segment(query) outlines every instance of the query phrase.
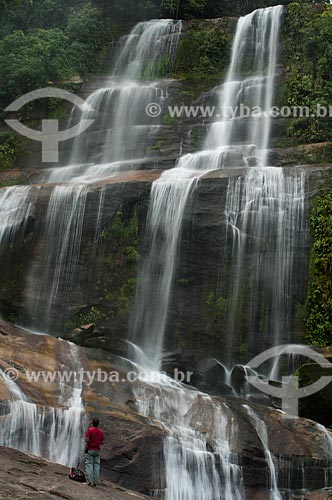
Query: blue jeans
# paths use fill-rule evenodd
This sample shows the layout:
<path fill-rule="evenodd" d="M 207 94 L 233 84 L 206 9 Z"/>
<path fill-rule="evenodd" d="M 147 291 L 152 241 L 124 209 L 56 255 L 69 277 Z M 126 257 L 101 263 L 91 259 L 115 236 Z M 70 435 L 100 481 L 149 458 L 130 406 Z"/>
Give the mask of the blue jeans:
<path fill-rule="evenodd" d="M 98 451 L 92 450 L 88 450 L 88 451 L 85 455 L 85 469 L 88 483 L 97 484 L 98 484 L 100 471 L 100 452 Z"/>

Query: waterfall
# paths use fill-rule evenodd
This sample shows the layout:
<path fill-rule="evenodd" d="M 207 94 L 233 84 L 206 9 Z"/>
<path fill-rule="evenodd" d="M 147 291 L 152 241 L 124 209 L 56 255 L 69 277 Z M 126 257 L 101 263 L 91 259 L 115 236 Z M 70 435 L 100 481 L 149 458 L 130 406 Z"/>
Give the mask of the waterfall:
<path fill-rule="evenodd" d="M 254 410 L 246 405 L 243 405 L 247 411 L 249 416 L 253 419 L 255 428 L 258 436 L 262 444 L 267 463 L 269 469 L 270 477 L 270 500 L 282 500 L 282 497 L 278 489 L 276 471 L 272 455 L 269 449 L 268 436 L 266 425 L 264 421 L 260 418 Z"/>
<path fill-rule="evenodd" d="M 166 91 L 167 83 L 155 80 L 158 76 L 166 76 L 172 66 L 181 30 L 181 21 L 163 20 L 153 20 L 138 24 L 129 35 L 121 39 L 119 52 L 116 58 L 114 70 L 105 87 L 98 90 L 88 97 L 87 102 L 94 111 L 95 123 L 87 134 L 83 133 L 78 136 L 74 143 L 69 166 L 53 169 L 49 178 L 49 182 L 91 182 L 108 178 L 119 171 L 131 169 L 143 162 L 149 152 L 149 148 L 156 142 L 160 122 L 156 117 L 148 118 L 145 108 L 151 103 L 162 103 Z M 84 111 L 80 119 L 91 118 L 91 111 Z"/>
<path fill-rule="evenodd" d="M 138 408 L 143 415 L 154 419 L 161 423 L 168 433 L 164 443 L 165 469 L 166 491 L 154 492 L 154 495 L 161 496 L 167 500 L 188 500 L 194 498 L 198 500 L 244 500 L 244 495 L 242 469 L 237 463 L 237 457 L 232 451 L 237 432 L 237 427 L 231 412 L 226 404 L 220 402 L 198 391 L 188 389 L 161 373 L 159 382 L 149 383 L 149 372 L 145 372 L 147 378 L 141 378 L 134 391 Z"/>
<path fill-rule="evenodd" d="M 166 19 L 139 22 L 128 36 L 124 37 L 120 43 L 121 49 L 116 61 L 114 74 L 126 75 L 127 78 L 134 79 L 141 79 L 148 78 L 160 73 L 160 66 L 163 66 L 163 71 L 166 72 L 172 64 L 176 52 L 178 40 L 181 32 L 181 21 L 176 22 Z"/>
<path fill-rule="evenodd" d="M 15 186 L 6 188 L 0 189 L 0 250 L 6 244 L 11 244 L 19 228 L 23 228 L 30 214 L 31 209 L 30 196 L 32 187 L 28 186 Z"/>
<path fill-rule="evenodd" d="M 327 456 L 325 461 L 324 474 L 325 483 L 324 486 L 326 488 L 331 487 L 332 483 L 332 438 L 331 431 L 326 429 L 323 425 L 319 424 L 316 424 L 316 425 L 318 429 L 324 436 L 326 444 L 326 452 Z"/>
<path fill-rule="evenodd" d="M 107 187 L 103 186 L 100 191 L 98 211 L 96 224 L 92 251 L 93 255 L 96 255 L 99 241 L 100 237 L 102 218 L 103 212 L 105 205 L 105 200 L 106 188 Z"/>
<path fill-rule="evenodd" d="M 272 259 L 278 282 L 273 284 L 279 289 L 272 304 L 272 322 L 276 323 L 282 307 L 286 307 L 292 283 L 293 246 L 303 211 L 304 175 L 294 176 L 286 181 L 282 169 L 267 166 L 268 144 L 271 125 L 270 109 L 273 103 L 280 23 L 282 6 L 255 11 L 238 22 L 232 49 L 231 63 L 226 82 L 217 89 L 220 109 L 235 108 L 245 101 L 259 108 L 260 112 L 248 120 L 237 117 L 230 120 L 224 113 L 222 120 L 213 124 L 206 138 L 203 151 L 181 157 L 175 168 L 165 172 L 153 183 L 147 220 L 146 241 L 147 252 L 140 269 L 131 326 L 131 339 L 140 347 L 134 350 L 136 362 L 144 362 L 146 368 L 160 371 L 173 282 L 177 267 L 182 225 L 186 210 L 190 210 L 190 199 L 200 179 L 210 171 L 232 165 L 235 158 L 239 166 L 253 166 L 243 178 L 237 176 L 229 181 L 226 206 L 229 227 L 233 232 L 233 258 L 237 267 L 244 261 L 243 242 L 249 229 L 260 244 L 271 236 L 269 228 L 271 221 L 277 232 Z M 159 394 L 151 398 L 136 393 L 138 407 L 141 413 L 161 421 L 169 433 L 164 445 L 166 484 L 165 498 L 169 500 L 208 499 L 222 498 L 226 500 L 243 499 L 244 495 L 241 485 L 241 471 L 231 459 L 231 443 L 225 410 L 213 403 L 208 415 L 192 415 L 193 407 L 202 396 L 197 392 L 172 387 L 165 392 L 165 385 L 159 384 Z M 266 426 L 253 411 L 251 416 L 263 447 L 270 474 L 270 500 L 281 500 L 272 456 L 269 450 Z M 214 445 L 210 443 L 195 425 L 214 421 L 216 432 Z M 236 314 L 238 291 L 240 286 L 239 273 L 234 278 L 232 297 L 232 321 Z M 221 466 L 219 471 L 215 461 L 216 455 Z M 252 75 L 242 79 L 241 72 Z M 211 456 L 210 447 L 218 452 Z M 241 217 L 245 221 L 239 228 Z M 252 210 L 254 217 L 248 217 Z M 258 275 L 255 284 L 259 285 Z"/>
<path fill-rule="evenodd" d="M 1 419 L 0 442 L 2 446 L 18 449 L 22 451 L 41 456 L 42 452 L 40 440 L 40 434 L 36 430 L 41 428 L 41 423 L 44 421 L 43 414 L 39 414 L 38 407 L 27 398 L 16 383 L 12 381 L 0 370 L 1 377 L 12 399 Z"/>
<path fill-rule="evenodd" d="M 26 305 L 30 320 L 35 328 L 51 331 L 54 326 L 62 327 L 66 319 L 66 312 L 61 311 L 61 320 L 59 321 L 60 306 L 67 302 L 69 303 L 79 259 L 86 201 L 88 188 L 85 184 L 108 178 L 121 169 L 129 169 L 140 160 L 139 156 L 147 151 L 151 138 L 155 139 L 156 126 L 154 118 L 152 123 L 141 123 L 141 117 L 146 116 L 145 109 L 148 103 L 155 102 L 163 98 L 163 92 L 156 81 L 139 81 L 145 78 L 153 78 L 161 72 L 161 62 L 165 72 L 171 66 L 181 29 L 181 23 L 170 20 L 155 20 L 137 24 L 129 36 L 122 38 L 113 74 L 110 78 L 108 87 L 99 89 L 86 99 L 95 112 L 100 131 L 93 132 L 91 141 L 98 134 L 110 130 L 110 135 L 101 139 L 103 149 L 92 165 L 86 156 L 93 149 L 89 137 L 82 133 L 74 141 L 70 166 L 54 168 L 49 172 L 48 183 L 66 182 L 54 187 L 51 194 L 45 220 L 37 245 L 38 253 L 32 264 L 26 280 Z M 97 218 L 100 223 L 104 197 L 103 193 Z M 92 112 L 84 110 L 81 119 L 86 118 Z M 75 113 L 71 113 L 73 121 Z"/>
<path fill-rule="evenodd" d="M 281 168 L 271 167 L 252 167 L 245 177 L 231 178 L 228 185 L 226 201 L 226 214 L 229 226 L 231 254 L 229 264 L 233 269 L 229 295 L 231 299 L 227 315 L 228 330 L 235 335 L 229 335 L 225 343 L 225 350 L 228 354 L 228 362 L 233 363 L 235 346 L 238 341 L 237 335 L 244 334 L 236 321 L 242 307 L 249 315 L 244 326 L 249 356 L 257 354 L 272 345 L 286 344 L 292 341 L 291 333 L 294 310 L 293 299 L 295 282 L 294 251 L 303 235 L 303 222 L 305 183 L 305 172 L 300 168 L 294 168 L 292 173 L 285 176 Z M 274 372 L 271 377 L 277 377 Z"/>
<path fill-rule="evenodd" d="M 50 198 L 41 237 L 42 253 L 40 260 L 33 263 L 27 277 L 26 293 L 28 297 L 27 302 L 27 307 L 31 315 L 31 320 L 34 326 L 48 330 L 59 311 L 59 306 L 69 299 L 76 274 L 76 268 L 79 256 L 87 192 L 87 188 L 83 185 L 60 185 L 53 188 Z"/>
<path fill-rule="evenodd" d="M 235 146 L 237 151 L 241 149 L 239 145 L 247 146 L 242 149 L 244 157 L 244 163 L 248 163 L 256 149 L 256 160 L 263 166 L 267 164 L 267 150 L 271 126 L 271 118 L 270 111 L 273 103 L 276 74 L 280 23 L 282 11 L 282 5 L 265 9 L 257 10 L 246 16 L 239 19 L 233 43 L 231 61 L 226 82 L 217 90 L 218 100 L 218 109 L 221 113 L 223 119 L 213 124 L 206 140 L 206 147 L 210 149 L 220 148 L 226 150 Z M 244 103 L 255 112 L 249 119 L 240 115 L 240 108 Z M 228 115 L 230 111 L 237 111 L 236 116 L 230 119 Z"/>
<path fill-rule="evenodd" d="M 83 412 L 84 410 L 82 396 L 82 381 L 78 375 L 81 367 L 79 349 L 76 345 L 66 341 L 69 348 L 68 361 L 72 371 L 76 376 L 70 385 L 60 382 L 60 390 L 59 405 L 67 408 L 66 410 L 58 409 L 51 409 L 52 421 L 49 440 L 49 455 L 51 460 L 67 465 L 71 463 L 77 464 L 82 453 L 82 441 L 84 440 L 83 421 Z"/>
<path fill-rule="evenodd" d="M 177 265 L 182 222 L 194 187 L 200 178 L 210 171 L 227 166 L 232 155 L 241 153 L 244 164 L 249 164 L 255 150 L 260 165 L 266 165 L 267 148 L 271 123 L 271 116 L 268 112 L 272 106 L 275 80 L 279 30 L 282 6 L 272 8 L 261 9 L 239 19 L 232 48 L 231 63 L 225 83 L 218 88 L 216 93 L 219 97 L 219 109 L 225 109 L 239 107 L 243 100 L 249 101 L 251 106 L 259 107 L 262 111 L 243 127 L 243 120 L 236 117 L 229 120 L 227 114 L 223 113 L 222 120 L 213 124 L 206 138 L 203 152 L 182 156 L 174 169 L 164 172 L 158 180 L 153 183 L 147 223 L 147 240 L 149 249 L 140 270 L 130 337 L 145 350 L 152 353 L 150 357 L 155 366 L 160 366 L 168 316 L 168 310 L 173 280 Z M 269 170 L 264 166 L 261 169 L 249 172 L 248 179 L 257 177 L 260 190 L 258 197 L 269 194 L 272 188 L 277 199 L 284 194 L 279 184 L 283 175 L 281 168 Z M 240 72 L 250 72 L 252 76 L 241 79 Z M 269 184 L 276 179 L 280 179 L 276 186 Z M 242 144 L 238 145 L 240 137 Z"/>
<path fill-rule="evenodd" d="M 143 335 L 142 347 L 157 371 L 161 364 L 161 356 L 172 284 L 177 261 L 177 253 L 184 210 L 195 180 L 194 178 L 181 178 L 182 170 L 179 164 L 179 168 L 163 174 L 160 179 L 152 185 L 150 204 L 147 219 L 147 233 L 149 237 L 148 250 L 139 273 L 138 287 L 136 292 L 134 317 L 132 328 L 132 335 L 135 340 Z M 174 183 L 177 173 L 179 173 L 179 179 Z"/>
<path fill-rule="evenodd" d="M 231 306 L 228 323 L 234 332 L 241 284 L 245 277 L 245 254 L 249 244 L 257 261 L 251 267 L 256 298 L 262 279 L 260 274 L 268 270 L 275 277 L 269 305 L 271 321 L 268 342 L 277 343 L 289 326 L 294 257 L 293 251 L 303 212 L 304 175 L 300 169 L 287 178 L 279 168 L 268 166 L 268 144 L 272 120 L 268 112 L 273 102 L 275 81 L 277 76 L 278 37 L 282 8 L 276 7 L 256 11 L 239 20 L 233 44 L 230 68 L 225 83 L 216 90 L 220 108 L 234 108 L 244 101 L 260 109 L 253 118 L 243 119 L 237 116 L 231 119 L 225 114 L 211 126 L 201 152 L 181 157 L 174 168 L 164 173 L 153 183 L 147 222 L 147 253 L 141 265 L 131 330 L 133 340 L 141 346 L 135 348 L 135 359 L 156 370 L 160 370 L 169 314 L 171 293 L 178 262 L 182 225 L 196 186 L 211 171 L 234 165 L 248 167 L 244 176 L 236 175 L 229 181 L 226 204 L 227 225 L 232 239 L 232 262 L 237 271 L 231 286 Z M 61 312 L 59 304 L 69 301 L 78 266 L 88 188 L 85 184 L 108 178 L 120 170 L 134 168 L 143 162 L 158 131 L 158 125 L 139 121 L 148 102 L 163 102 L 165 90 L 159 81 L 147 81 L 168 70 L 175 51 L 182 23 L 162 20 L 141 23 L 122 41 L 114 72 L 107 85 L 90 96 L 88 100 L 97 116 L 95 129 L 75 139 L 70 165 L 52 170 L 47 181 L 68 183 L 53 187 L 37 246 L 37 254 L 26 279 L 27 306 L 35 324 L 49 330 Z M 242 469 L 234 452 L 237 429 L 235 418 L 225 403 L 200 392 L 183 386 L 160 374 L 159 382 L 151 385 L 143 377 L 135 392 L 137 407 L 141 414 L 158 421 L 168 433 L 164 441 L 165 475 L 166 485 L 164 495 L 166 500 L 241 500 L 245 498 Z M 11 382 L 0 372 L 12 399 L 1 416 L 0 443 L 68 465 L 76 465 L 81 444 L 83 414 L 81 382 L 59 383 L 58 405 L 48 409 L 32 402 L 17 383 Z M 5 206 L 5 221 L 0 227 L 0 243 L 7 240 L 26 221 L 29 214 L 29 192 L 13 190 L 0 193 L 0 207 Z M 271 500 L 281 500 L 273 458 L 270 451 L 266 426 L 257 414 L 247 409 L 262 444 L 269 471 Z M 79 366 L 76 348 L 65 342 L 69 366 L 76 372 Z M 101 189 L 94 246 L 95 252 L 106 192 Z M 262 267 L 264 253 L 261 246 L 270 243 L 271 261 Z M 253 324 L 250 331 L 252 346 L 257 331 Z M 252 303 L 253 317 L 258 310 L 255 297 Z M 17 208 L 17 192 L 24 203 Z M 83 112 L 83 118 L 89 116 L 89 112 Z M 281 312 L 285 317 L 281 323 Z"/>
<path fill-rule="evenodd" d="M 68 466 L 76 466 L 82 453 L 84 430 L 84 411 L 82 397 L 82 381 L 73 377 L 68 384 L 59 381 L 60 397 L 59 395 L 58 407 L 46 407 L 35 404 L 23 391 L 16 382 L 10 380 L 0 369 L 0 375 L 11 398 L 6 408 L 0 415 L 0 445 L 12 448 Z M 75 345 L 68 342 L 60 341 L 64 343 L 64 350 L 68 365 L 72 372 L 78 373 L 80 363 L 78 349 Z"/>

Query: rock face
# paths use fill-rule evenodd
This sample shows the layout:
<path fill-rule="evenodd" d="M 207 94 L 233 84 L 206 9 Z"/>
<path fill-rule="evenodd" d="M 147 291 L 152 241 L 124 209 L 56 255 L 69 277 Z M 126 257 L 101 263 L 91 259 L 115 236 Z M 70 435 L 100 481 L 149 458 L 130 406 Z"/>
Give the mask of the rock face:
<path fill-rule="evenodd" d="M 128 488 L 147 494 L 165 488 L 163 443 L 166 431 L 160 422 L 145 417 L 138 413 L 134 395 L 136 383 L 128 382 L 126 373 L 134 368 L 128 361 L 92 349 L 78 348 L 77 354 L 82 368 L 90 373 L 118 374 L 118 382 L 95 379 L 91 384 L 83 383 L 83 399 L 87 422 L 93 416 L 99 417 L 106 434 L 106 442 L 102 452 L 102 480 L 110 480 Z M 281 487 L 299 489 L 303 487 L 303 476 L 301 472 L 304 467 L 306 489 L 313 491 L 324 486 L 329 465 L 326 442 L 327 436 L 314 422 L 302 419 L 285 420 L 280 412 L 254 405 L 247 407 L 247 403 L 236 398 L 204 399 L 202 394 L 192 414 L 193 427 L 213 438 L 217 432 L 209 418 L 214 401 L 221 401 L 232 415 L 232 430 L 236 438 L 232 443 L 232 451 L 238 458 L 238 462 L 242 469 L 248 500 L 265 498 L 270 473 L 262 441 L 254 427 L 252 416 L 247 412 L 249 408 L 258 415 L 261 422 L 265 422 L 268 434 L 269 449 L 274 459 L 278 473 L 278 479 Z M 17 370 L 17 383 L 28 397 L 39 406 L 59 406 L 59 383 L 28 382 L 28 372 L 42 370 L 46 372 L 71 369 L 70 345 L 66 341 L 43 335 L 35 335 L 1 321 L 0 327 L 1 337 L 0 369 L 5 370 L 9 368 Z M 9 396 L 1 377 L 0 392 L 2 409 L 6 406 Z M 45 496 L 52 489 L 59 491 L 52 481 L 48 481 Z M 39 470 L 39 462 L 32 459 L 32 470 Z M 24 479 L 25 469 L 18 473 L 25 484 L 31 484 Z M 19 495 L 23 485 L 19 479 L 17 486 Z M 39 487 L 44 489 L 44 483 L 38 478 Z M 45 425 L 43 433 L 51 432 Z M 62 474 L 64 469 L 60 467 L 56 470 Z"/>
<path fill-rule="evenodd" d="M 112 499 L 116 498 L 119 500 L 144 500 L 144 496 L 111 483 L 103 479 L 97 488 L 89 488 L 86 484 L 82 484 L 71 481 L 68 477 L 69 468 L 63 466 L 48 462 L 42 459 L 11 449 L 0 447 L 0 499 L 25 500 L 28 498 L 35 500 L 77 500 L 77 498 L 84 500 L 93 500 Z"/>
<path fill-rule="evenodd" d="M 59 260 L 53 258 L 45 269 L 45 257 L 50 253 L 50 237 L 47 231 L 49 221 L 44 217 L 53 186 L 36 186 L 31 189 L 32 212 L 25 226 L 15 234 L 11 244 L 2 251 L 2 262 L 7 263 L 1 270 L 0 302 L 7 317 L 15 317 L 29 327 L 45 330 L 73 339 L 82 345 L 102 348 L 118 354 L 126 354 L 126 339 L 130 338 L 129 322 L 137 281 L 139 263 L 146 253 L 145 227 L 152 181 L 161 174 L 158 170 L 125 173 L 102 185 L 89 186 L 86 197 L 80 249 L 74 267 L 71 260 L 62 261 L 60 287 L 51 310 L 46 314 L 54 277 L 59 270 Z M 264 310 L 260 313 L 261 321 L 257 323 L 251 311 L 250 270 L 242 299 L 243 303 L 237 317 L 237 338 L 233 338 L 233 327 L 227 323 L 227 308 L 232 280 L 236 274 L 236 262 L 233 258 L 230 242 L 230 230 L 225 213 L 228 184 L 236 176 L 244 176 L 246 169 L 225 169 L 200 180 L 185 210 L 177 271 L 173 286 L 166 337 L 165 356 L 189 369 L 197 359 L 213 356 L 223 360 L 223 353 L 229 350 L 228 341 L 232 337 L 236 362 L 246 362 L 269 345 L 269 332 L 264 322 Z M 312 199 L 330 188 L 331 166 L 303 166 L 306 178 L 302 235 L 294 247 L 295 281 L 289 303 L 291 311 L 291 330 L 286 332 L 284 340 L 300 338 L 304 328 L 296 320 L 296 308 L 305 301 L 310 243 L 308 221 Z M 262 296 L 271 294 L 271 282 L 267 271 L 265 282 L 261 283 Z M 73 332 L 79 325 L 95 323 L 94 332 Z M 257 334 L 251 341 L 248 328 L 253 323 Z M 264 252 L 264 262 L 268 263 L 270 258 L 269 247 Z M 284 168 L 285 176 L 292 175 L 292 168 Z M 44 287 L 37 303 L 41 280 Z M 243 258 L 249 262 L 251 249 Z M 38 304 L 34 312 L 31 303 Z"/>

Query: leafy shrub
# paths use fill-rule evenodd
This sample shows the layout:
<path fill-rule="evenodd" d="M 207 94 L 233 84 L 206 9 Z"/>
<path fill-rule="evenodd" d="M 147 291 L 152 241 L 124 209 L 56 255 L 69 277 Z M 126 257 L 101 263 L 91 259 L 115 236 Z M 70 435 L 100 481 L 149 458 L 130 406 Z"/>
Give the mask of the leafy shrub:
<path fill-rule="evenodd" d="M 220 29 L 220 27 L 204 29 L 198 29 L 194 27 L 188 32 L 187 36 L 180 41 L 177 53 L 175 65 L 175 73 L 180 74 L 183 76 L 193 78 L 200 78 L 209 74 L 214 75 L 218 75 L 223 72 L 228 64 L 228 53 L 232 36 L 225 25 L 224 29 Z"/>
<path fill-rule="evenodd" d="M 100 310 L 97 307 L 93 306 L 87 312 L 79 315 L 79 321 L 80 325 L 90 324 L 91 323 L 98 326 L 98 322 L 102 319 L 103 315 Z"/>
<path fill-rule="evenodd" d="M 22 138 L 21 138 L 13 133 L 9 132 L 5 132 L 0 134 L 0 171 L 13 167 L 18 156 L 22 142 Z"/>
<path fill-rule="evenodd" d="M 287 69 L 288 77 L 282 93 L 283 104 L 290 106 L 307 106 L 310 110 L 308 118 L 293 118 L 288 122 L 287 135 L 292 138 L 295 144 L 315 142 L 332 141 L 332 134 L 331 119 L 309 116 L 316 113 L 317 105 L 328 106 L 332 103 L 332 5 L 321 6 L 315 6 L 308 4 L 293 3 L 288 6 L 283 27 L 284 57 L 284 65 Z"/>
<path fill-rule="evenodd" d="M 317 199 L 311 217 L 311 225 L 313 240 L 314 240 L 311 252 L 310 269 L 310 279 L 306 304 L 308 316 L 306 327 L 306 338 L 308 342 L 314 345 L 332 345 L 332 194 L 327 194 Z"/>
<path fill-rule="evenodd" d="M 0 86 L 1 92 L 0 97 L 3 102 L 7 103 L 28 92 L 48 85 L 50 80 L 54 81 L 62 79 L 70 75 L 73 70 L 68 61 L 67 52 L 68 40 L 65 34 L 59 29 L 53 29 L 51 30 L 38 30 L 34 33 L 30 34 L 26 34 L 22 31 L 16 31 L 12 34 L 7 36 L 0 41 Z"/>
<path fill-rule="evenodd" d="M 79 42 L 90 47 L 96 48 L 100 46 L 102 35 L 104 28 L 104 24 L 101 12 L 90 4 L 78 7 L 69 15 L 66 29 L 65 31 L 70 41 Z"/>

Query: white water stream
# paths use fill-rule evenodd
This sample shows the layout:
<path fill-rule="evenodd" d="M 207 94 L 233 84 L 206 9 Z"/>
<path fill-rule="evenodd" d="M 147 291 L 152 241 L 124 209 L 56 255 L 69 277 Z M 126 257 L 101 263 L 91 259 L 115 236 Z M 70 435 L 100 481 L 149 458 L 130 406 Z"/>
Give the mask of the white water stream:
<path fill-rule="evenodd" d="M 76 466 L 82 453 L 84 433 L 84 410 L 82 398 L 82 384 L 80 380 L 72 380 L 66 383 L 59 381 L 59 389 L 60 395 L 57 407 L 51 407 L 39 406 L 28 398 L 18 384 L 7 377 L 1 369 L 0 375 L 11 397 L 6 409 L 0 414 L 0 445 L 16 449 L 31 454 L 42 457 L 67 466 Z M 68 371 L 78 372 L 80 364 L 78 349 L 74 344 L 59 340 L 64 343 L 64 348 L 66 352 L 66 365 L 62 367 Z"/>

